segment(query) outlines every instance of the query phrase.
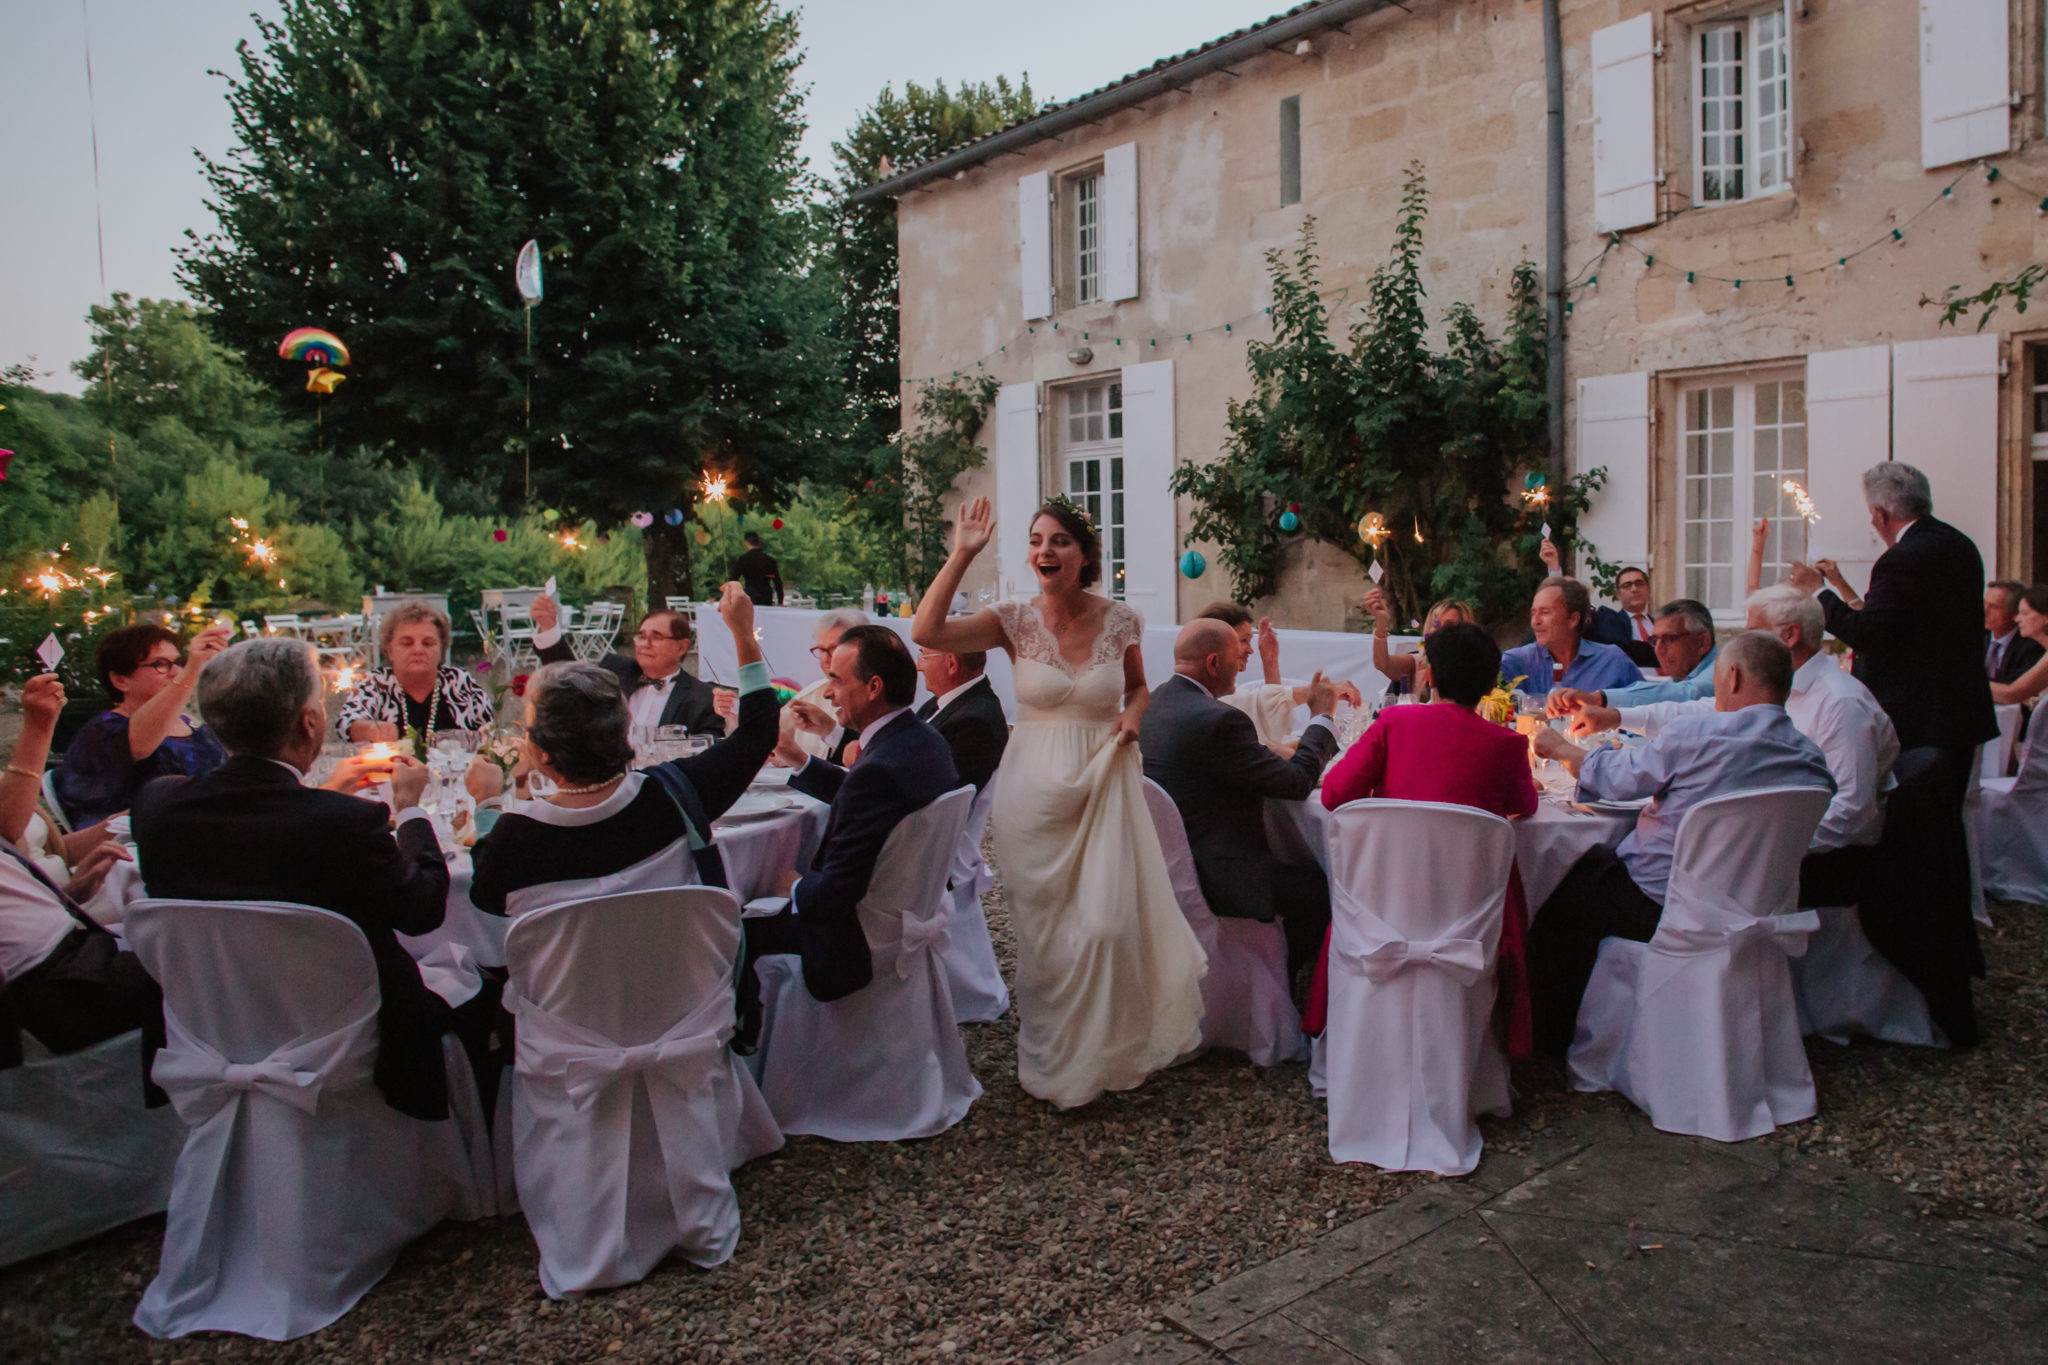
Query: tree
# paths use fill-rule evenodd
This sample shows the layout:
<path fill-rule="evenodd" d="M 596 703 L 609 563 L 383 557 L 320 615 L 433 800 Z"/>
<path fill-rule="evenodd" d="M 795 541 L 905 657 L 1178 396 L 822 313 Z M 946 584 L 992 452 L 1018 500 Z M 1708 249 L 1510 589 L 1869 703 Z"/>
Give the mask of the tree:
<path fill-rule="evenodd" d="M 1410 167 L 1390 259 L 1373 274 L 1363 314 L 1341 350 L 1331 337 L 1332 320 L 1320 287 L 1313 219 L 1305 223 L 1295 252 L 1269 251 L 1274 339 L 1248 345 L 1253 395 L 1229 404 L 1225 450 L 1217 462 L 1177 468 L 1172 490 L 1196 500 L 1191 538 L 1216 542 L 1240 601 L 1276 591 L 1285 543 L 1295 535 L 1339 547 L 1366 570 L 1377 556 L 1396 619 L 1418 619 L 1434 598 L 1470 599 L 1489 620 L 1501 620 L 1523 606 L 1537 578 L 1541 523 L 1568 542 L 1589 492 L 1604 475 L 1582 474 L 1565 489 L 1538 489 L 1525 476 L 1544 468 L 1547 457 L 1544 323 L 1539 276 L 1528 261 L 1515 265 L 1510 280 L 1506 336 L 1496 343 L 1467 303 L 1446 309 L 1443 349 L 1432 349 L 1421 274 L 1426 190 L 1420 165 Z M 1376 551 L 1361 536 L 1361 521 L 1378 511 L 1388 531 Z M 1282 531 L 1278 517 L 1292 510 L 1298 530 Z"/>
<path fill-rule="evenodd" d="M 928 88 L 909 81 L 900 96 L 888 85 L 833 148 L 835 165 L 832 254 L 840 291 L 839 334 L 848 354 L 857 425 L 852 439 L 856 448 L 874 450 L 900 430 L 900 389 L 898 229 L 895 202 L 885 199 L 853 204 L 850 195 L 898 170 L 932 159 L 959 145 L 1035 115 L 1042 107 L 1031 90 L 1028 73 L 1014 87 L 1001 75 L 992 83 L 967 82 L 951 93 L 943 80 Z"/>
<path fill-rule="evenodd" d="M 825 228 L 804 197 L 795 20 L 768 0 L 618 0 L 540 5 L 510 0 L 289 0 L 229 81 L 238 147 L 205 167 L 222 230 L 182 252 L 183 282 L 214 309 L 221 333 L 281 388 L 295 389 L 301 368 L 275 359 L 277 341 L 294 326 L 319 324 L 340 335 L 353 353 L 347 381 L 325 404 L 328 437 L 420 466 L 431 482 L 480 480 L 500 508 L 548 504 L 613 525 L 635 511 L 691 506 L 704 468 L 716 468 L 753 499 L 771 502 L 833 466 L 832 438 L 843 428 L 839 350 L 830 333 L 834 281 L 815 259 Z M 646 536 L 651 594 L 673 593 L 688 572 L 676 531 L 659 514 Z M 516 295 L 511 264 L 526 239 L 541 244 L 548 296 L 528 313 Z"/>

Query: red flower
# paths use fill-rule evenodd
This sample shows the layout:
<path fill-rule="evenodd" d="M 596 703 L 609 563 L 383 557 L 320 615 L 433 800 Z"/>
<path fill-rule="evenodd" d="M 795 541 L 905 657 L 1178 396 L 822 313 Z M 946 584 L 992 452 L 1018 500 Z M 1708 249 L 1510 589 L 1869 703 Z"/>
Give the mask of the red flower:
<path fill-rule="evenodd" d="M 512 676 L 510 685 L 513 696 L 523 697 L 531 674 L 520 673 Z"/>
<path fill-rule="evenodd" d="M 503 543 L 507 541 L 508 537 L 507 531 L 503 529 L 495 529 L 492 534 L 493 541 L 499 543 Z"/>

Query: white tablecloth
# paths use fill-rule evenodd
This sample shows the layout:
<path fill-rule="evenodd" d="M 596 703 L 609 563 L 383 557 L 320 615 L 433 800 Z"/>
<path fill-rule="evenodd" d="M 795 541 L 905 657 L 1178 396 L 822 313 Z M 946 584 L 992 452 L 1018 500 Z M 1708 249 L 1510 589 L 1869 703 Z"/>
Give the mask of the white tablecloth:
<path fill-rule="evenodd" d="M 2018 703 L 1998 705 L 1994 708 L 1999 729 L 1999 737 L 1982 745 L 1980 752 L 1980 778 L 1987 781 L 2007 776 L 2012 752 L 2016 739 L 2022 708 Z"/>
<path fill-rule="evenodd" d="M 1634 827 L 1635 817 L 1602 813 L 1587 816 L 1545 799 L 1534 816 L 1516 821 L 1517 859 L 1529 911 L 1532 918 L 1580 856 L 1598 844 L 1615 848 Z M 1267 834 L 1275 855 L 1286 861 L 1326 867 L 1325 847 L 1329 813 L 1323 808 L 1319 792 L 1304 802 L 1269 799 L 1266 803 Z"/>

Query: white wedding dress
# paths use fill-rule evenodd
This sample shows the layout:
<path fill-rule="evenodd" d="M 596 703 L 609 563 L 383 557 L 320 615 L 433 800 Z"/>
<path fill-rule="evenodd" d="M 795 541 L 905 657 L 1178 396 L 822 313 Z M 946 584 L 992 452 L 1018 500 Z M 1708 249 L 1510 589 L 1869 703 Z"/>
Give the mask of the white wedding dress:
<path fill-rule="evenodd" d="M 1076 671 L 1061 658 L 1057 640 L 1030 601 L 1008 601 L 995 607 L 1010 642 L 1018 716 L 1000 767 L 991 825 L 1016 937 L 1019 1077 L 1026 1092 L 1064 1108 L 1086 1104 L 1107 1090 L 1128 1089 L 1199 1046 L 1205 954 L 1180 910 L 1143 793 L 1139 749 L 1113 744 L 1113 730 L 1124 688 L 1123 653 L 1142 637 L 1142 621 L 1128 606 L 1113 602 L 1085 667 Z"/>

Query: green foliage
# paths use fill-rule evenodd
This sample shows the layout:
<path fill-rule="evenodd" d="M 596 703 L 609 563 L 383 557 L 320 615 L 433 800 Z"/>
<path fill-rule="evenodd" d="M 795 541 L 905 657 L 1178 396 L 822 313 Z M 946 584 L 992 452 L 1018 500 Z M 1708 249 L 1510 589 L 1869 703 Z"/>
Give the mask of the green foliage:
<path fill-rule="evenodd" d="M 915 426 L 870 453 L 869 477 L 853 503 L 886 544 L 891 568 L 888 580 L 907 583 L 913 601 L 936 574 L 951 549 L 950 524 L 943 501 L 962 473 L 986 464 L 986 450 L 974 443 L 1001 386 L 995 377 L 985 375 L 926 385 L 918 397 Z"/>
<path fill-rule="evenodd" d="M 708 597 L 714 586 L 732 577 L 731 564 L 745 548 L 743 534 L 751 530 L 761 535 L 766 551 L 776 558 L 786 589 L 819 599 L 858 598 L 864 585 L 889 583 L 900 568 L 898 548 L 878 529 L 874 519 L 857 511 L 855 501 L 829 489 L 808 487 L 779 514 L 783 529 L 773 528 L 778 515 L 764 511 L 739 511 L 726 504 L 699 504 L 691 543 L 692 581 L 699 585 L 698 597 Z"/>
<path fill-rule="evenodd" d="M 833 148 L 835 168 L 831 258 L 840 290 L 838 330 L 849 357 L 851 397 L 858 423 L 852 437 L 855 448 L 870 449 L 892 438 L 900 423 L 899 273 L 896 206 L 890 198 L 854 205 L 852 192 L 885 178 L 884 163 L 891 173 L 931 159 L 955 147 L 1036 114 L 1041 107 L 1025 75 L 1014 88 L 1004 76 L 992 83 L 964 82 L 951 92 L 942 79 L 929 87 L 908 81 L 900 96 L 888 85 Z"/>
<path fill-rule="evenodd" d="M 1995 282 L 1973 294 L 1963 295 L 1957 287 L 1949 287 L 1940 303 L 1944 309 L 1939 325 L 1953 325 L 1973 309 L 1979 310 L 1975 331 L 1982 332 L 2005 301 L 2011 302 L 2016 313 L 2024 315 L 2028 308 L 2031 294 L 2048 276 L 2048 265 L 2034 262 L 2010 279 Z M 1933 301 L 1923 298 L 1923 304 Z"/>
<path fill-rule="evenodd" d="M 622 0 L 564 5 L 481 0 L 289 0 L 242 54 L 228 93 L 239 145 L 206 169 L 221 230 L 184 250 L 183 282 L 215 311 L 217 328 L 301 416 L 323 403 L 327 442 L 414 464 L 430 484 L 481 486 L 497 508 L 553 506 L 603 522 L 690 504 L 700 467 L 716 467 L 758 502 L 772 502 L 830 468 L 844 418 L 831 272 L 812 268 L 824 228 L 796 149 L 801 127 L 795 20 L 769 0 Z M 327 400 L 297 390 L 301 367 L 274 357 L 285 332 L 309 323 L 336 331 L 353 352 L 347 382 Z M 519 301 L 511 267 L 528 238 L 541 244 L 547 297 L 529 311 Z M 686 560 L 660 520 L 648 532 L 651 590 L 669 590 Z"/>
<path fill-rule="evenodd" d="M 1547 520 L 1561 542 L 1569 539 L 1597 477 L 1581 476 L 1536 507 L 1520 498 L 1523 471 L 1543 469 L 1547 458 L 1544 322 L 1540 282 L 1533 264 L 1518 262 L 1510 276 L 1506 334 L 1496 342 L 1467 303 L 1453 303 L 1443 315 L 1443 344 L 1432 346 L 1421 277 L 1427 193 L 1420 165 L 1411 166 L 1390 257 L 1373 275 L 1363 313 L 1340 348 L 1320 283 L 1313 219 L 1293 252 L 1269 251 L 1274 339 L 1248 345 L 1252 396 L 1230 403 L 1224 454 L 1212 464 L 1178 467 L 1171 487 L 1196 503 L 1190 539 L 1214 542 L 1240 601 L 1275 593 L 1288 541 L 1297 537 L 1335 545 L 1367 569 L 1374 555 L 1358 529 L 1367 512 L 1381 512 L 1391 532 L 1378 550 L 1396 620 L 1419 618 L 1433 600 L 1453 596 L 1473 601 L 1492 622 L 1520 612 L 1539 577 L 1539 526 Z M 1279 531 L 1278 516 L 1297 506 L 1302 525 L 1293 537 Z"/>

